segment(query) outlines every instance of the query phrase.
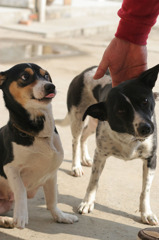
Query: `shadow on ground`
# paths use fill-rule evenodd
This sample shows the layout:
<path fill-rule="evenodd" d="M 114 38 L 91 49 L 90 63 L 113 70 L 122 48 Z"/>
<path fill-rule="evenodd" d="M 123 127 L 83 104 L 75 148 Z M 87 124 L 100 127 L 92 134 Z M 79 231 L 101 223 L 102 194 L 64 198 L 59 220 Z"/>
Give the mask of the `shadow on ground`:
<path fill-rule="evenodd" d="M 60 224 L 53 222 L 51 217 L 44 204 L 44 197 L 41 197 L 32 201 L 36 201 L 30 205 L 29 211 L 30 219 L 29 224 L 27 228 L 36 232 L 51 234 L 54 236 L 62 233 L 63 234 L 70 235 L 69 239 L 73 239 L 77 236 L 85 238 L 105 240 L 106 239 L 118 239 L 120 231 L 120 236 L 122 236 L 126 239 L 133 239 L 132 237 L 134 234 L 134 239 L 136 239 L 137 233 L 140 229 L 136 227 L 133 227 L 128 225 L 113 221 L 111 221 L 97 217 L 94 213 L 86 215 L 78 215 L 76 207 L 73 208 L 73 210 L 78 217 L 79 218 L 79 222 L 72 224 Z M 95 205 L 95 209 L 105 213 L 109 213 L 113 214 L 117 216 L 122 216 L 128 219 L 129 217 L 135 221 L 140 222 L 140 218 L 131 214 L 118 210 L 113 209 L 96 203 Z M 65 204 L 70 206 L 78 206 L 81 200 L 77 198 L 73 197 L 69 195 L 59 195 L 59 204 Z M 37 210 L 36 208 L 33 215 L 30 208 L 35 207 L 36 206 Z M 9 239 L 13 240 L 16 238 L 12 237 Z M 3 239 L 5 240 L 5 233 Z M 125 222 L 126 224 L 126 219 Z"/>

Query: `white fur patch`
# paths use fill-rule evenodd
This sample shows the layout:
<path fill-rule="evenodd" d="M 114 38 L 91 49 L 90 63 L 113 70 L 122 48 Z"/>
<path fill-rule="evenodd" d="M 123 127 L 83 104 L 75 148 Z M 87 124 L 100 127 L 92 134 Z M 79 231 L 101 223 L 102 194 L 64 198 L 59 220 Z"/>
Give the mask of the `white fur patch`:
<path fill-rule="evenodd" d="M 25 186 L 28 191 L 31 191 L 42 185 L 46 182 L 48 178 L 52 177 L 56 172 L 63 159 L 63 152 L 58 152 L 55 148 L 54 146 L 51 138 L 45 138 L 47 139 L 39 138 L 35 138 L 35 140 L 32 146 L 27 147 L 13 143 L 13 153 L 15 157 L 15 159 L 12 163 L 19 171 L 23 182 Z"/>
<path fill-rule="evenodd" d="M 109 75 L 105 75 L 101 78 L 97 80 L 94 80 L 93 77 L 94 76 L 97 69 L 98 68 L 93 68 L 93 69 L 89 71 L 84 74 L 84 81 L 86 89 L 90 89 L 91 90 L 98 85 L 102 85 L 100 86 L 103 87 L 108 84 L 111 84 L 111 77 Z"/>

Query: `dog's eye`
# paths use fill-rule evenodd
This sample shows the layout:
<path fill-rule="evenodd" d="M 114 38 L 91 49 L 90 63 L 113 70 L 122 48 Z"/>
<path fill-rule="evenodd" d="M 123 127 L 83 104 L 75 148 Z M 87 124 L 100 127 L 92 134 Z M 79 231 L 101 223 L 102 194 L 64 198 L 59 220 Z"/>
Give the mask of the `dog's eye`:
<path fill-rule="evenodd" d="M 148 99 L 146 97 L 142 102 L 143 105 L 147 105 L 148 103 Z"/>
<path fill-rule="evenodd" d="M 50 79 L 49 74 L 47 72 L 44 76 L 45 79 L 49 81 Z"/>
<path fill-rule="evenodd" d="M 29 73 L 24 73 L 21 77 L 22 80 L 25 81 L 29 79 Z"/>

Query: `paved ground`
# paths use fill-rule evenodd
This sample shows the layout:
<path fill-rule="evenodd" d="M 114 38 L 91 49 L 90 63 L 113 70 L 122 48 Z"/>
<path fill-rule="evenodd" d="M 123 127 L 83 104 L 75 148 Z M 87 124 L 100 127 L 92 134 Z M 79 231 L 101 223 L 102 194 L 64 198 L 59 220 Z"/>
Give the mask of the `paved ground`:
<path fill-rule="evenodd" d="M 114 240 L 118 239 L 127 240 L 132 240 L 136 239 L 137 233 L 140 229 L 148 226 L 141 223 L 139 209 L 139 197 L 141 189 L 142 168 L 142 164 L 140 160 L 135 160 L 130 162 L 126 162 L 113 158 L 109 158 L 100 180 L 99 188 L 97 194 L 95 208 L 93 213 L 84 216 L 78 215 L 76 209 L 84 196 L 89 179 L 91 168 L 84 167 L 84 176 L 80 178 L 75 178 L 70 176 L 71 162 L 71 136 L 69 127 L 63 128 L 58 127 L 65 153 L 65 158 L 58 172 L 59 206 L 63 211 L 71 213 L 77 214 L 79 218 L 79 222 L 72 225 L 58 224 L 53 222 L 49 213 L 45 208 L 44 194 L 40 189 L 35 199 L 29 201 L 29 224 L 24 230 L 12 229 L 0 229 L 0 239 L 4 240 L 27 239 L 33 240 L 36 239 L 76 240 L 81 239 L 94 239 L 103 240 L 107 239 Z M 51 74 L 53 81 L 57 87 L 58 93 L 56 97 L 53 101 L 53 112 L 55 118 L 65 117 L 66 112 L 66 95 L 68 86 L 73 77 L 85 68 L 98 64 L 103 52 L 113 35 L 113 30 L 100 35 L 84 36 L 86 37 L 79 36 L 75 38 L 71 37 L 63 38 L 56 38 L 44 39 L 40 36 L 17 32 L 4 30 L 0 29 L 0 35 L 7 38 L 50 42 L 68 44 L 78 49 L 80 54 L 73 56 L 67 56 L 60 58 L 40 58 L 34 59 L 35 63 L 47 69 Z M 154 29 L 151 34 L 148 45 L 149 55 L 148 59 L 149 67 L 159 63 L 159 38 L 158 29 Z M 151 202 L 153 210 L 159 218 L 159 167 L 157 171 L 153 184 L 151 192 Z M 0 97 L 0 125 L 4 125 L 9 117 L 3 103 L 2 97 Z M 95 146 L 93 135 L 89 140 L 89 149 L 92 156 Z M 18 61 L 6 64 L 2 64 L 0 59 L 0 69 L 4 70 L 19 62 Z M 159 103 L 156 104 L 157 116 L 157 122 L 159 115 Z M 159 91 L 159 83 L 158 81 L 154 90 Z M 12 211 L 8 214 L 12 215 Z M 29 62 L 33 60 L 28 59 Z"/>

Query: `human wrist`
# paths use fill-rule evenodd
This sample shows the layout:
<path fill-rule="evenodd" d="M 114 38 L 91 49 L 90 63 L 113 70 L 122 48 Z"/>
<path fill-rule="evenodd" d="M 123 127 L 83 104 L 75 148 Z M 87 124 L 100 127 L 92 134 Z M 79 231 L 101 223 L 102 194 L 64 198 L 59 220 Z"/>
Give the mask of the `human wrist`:
<path fill-rule="evenodd" d="M 133 43 L 139 45 L 146 45 L 147 43 L 148 36 L 151 30 L 151 26 L 147 25 L 144 25 L 139 23 L 137 24 L 132 21 L 128 21 L 124 19 L 121 19 L 118 26 L 117 30 L 115 34 L 116 37 Z"/>

